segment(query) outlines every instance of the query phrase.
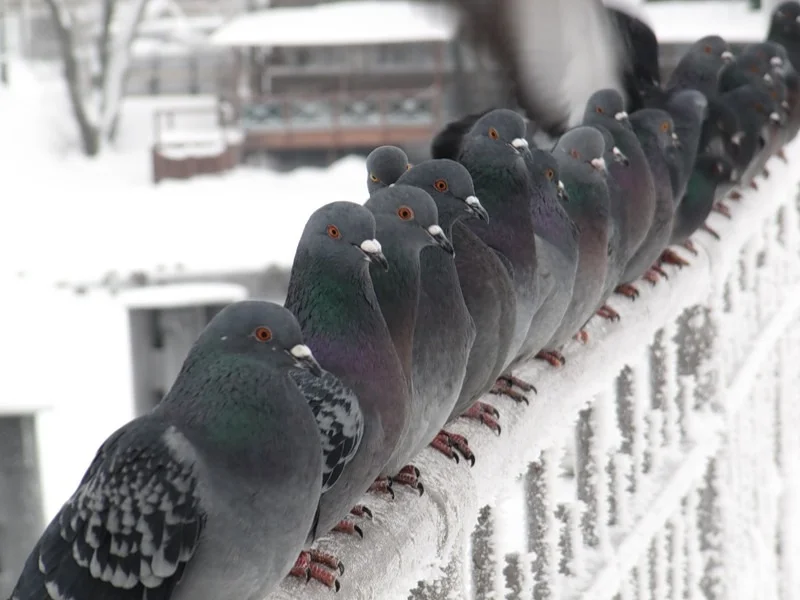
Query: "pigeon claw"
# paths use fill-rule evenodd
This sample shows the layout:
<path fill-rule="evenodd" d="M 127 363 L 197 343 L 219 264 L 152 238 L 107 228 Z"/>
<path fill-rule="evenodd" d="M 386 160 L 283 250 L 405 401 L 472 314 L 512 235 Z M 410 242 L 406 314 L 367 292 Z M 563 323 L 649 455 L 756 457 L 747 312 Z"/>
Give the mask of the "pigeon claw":
<path fill-rule="evenodd" d="M 758 186 L 755 180 L 751 180 L 749 184 L 750 187 L 755 190 L 758 191 Z"/>
<path fill-rule="evenodd" d="M 680 268 L 691 264 L 671 249 L 667 248 L 662 253 L 659 260 L 663 263 L 674 265 Z"/>
<path fill-rule="evenodd" d="M 363 531 L 358 525 L 357 526 L 354 522 L 347 519 L 343 519 L 334 527 L 332 531 L 352 535 L 358 535 L 362 540 L 364 536 Z"/>
<path fill-rule="evenodd" d="M 737 190 L 733 190 L 728 194 L 728 198 L 732 200 L 739 200 L 743 197 L 741 193 Z"/>
<path fill-rule="evenodd" d="M 480 422 L 494 431 L 499 435 L 501 434 L 501 427 L 497 421 L 498 415 L 497 410 L 492 406 L 482 402 L 477 402 L 465 412 L 462 417 L 479 421 Z"/>
<path fill-rule="evenodd" d="M 432 444 L 437 442 L 447 447 L 452 454 L 454 459 L 458 462 L 458 454 L 461 454 L 466 460 L 470 462 L 470 466 L 474 466 L 475 462 L 475 456 L 469 446 L 467 438 L 458 434 L 451 433 L 445 430 L 441 430 Z M 490 407 L 496 413 L 497 411 Z M 438 446 L 433 446 L 438 449 Z"/>
<path fill-rule="evenodd" d="M 508 382 L 509 384 L 518 388 L 525 392 L 533 391 L 534 393 L 538 393 L 535 386 L 523 380 L 517 378 L 511 375 L 501 375 L 498 379 Z"/>
<path fill-rule="evenodd" d="M 340 576 L 344 574 L 345 570 L 343 563 L 338 558 L 332 554 L 311 548 L 308 552 L 310 555 L 310 559 L 312 563 L 323 565 L 331 569 L 339 571 Z"/>
<path fill-rule="evenodd" d="M 728 206 L 721 202 L 716 202 L 712 208 L 713 211 L 721 214 L 727 218 L 730 219 L 733 217 Z"/>
<path fill-rule="evenodd" d="M 431 442 L 429 446 L 433 448 L 448 458 L 453 460 L 458 464 L 460 460 L 459 456 L 453 445 L 443 432 L 440 432 Z"/>
<path fill-rule="evenodd" d="M 785 153 L 783 148 L 781 148 L 776 152 L 776 156 L 778 156 L 783 162 L 788 163 L 788 160 Z"/>
<path fill-rule="evenodd" d="M 386 493 L 390 495 L 393 500 L 395 496 L 392 486 L 392 480 L 385 476 L 381 476 L 376 479 L 370 486 L 367 491 L 369 492 Z"/>
<path fill-rule="evenodd" d="M 589 340 L 589 334 L 584 329 L 580 329 L 573 337 L 574 337 L 574 339 L 582 343 L 583 344 L 587 344 Z"/>
<path fill-rule="evenodd" d="M 424 485 L 419 481 L 417 476 L 411 471 L 405 470 L 410 468 L 415 469 L 412 465 L 407 465 L 404 469 L 392 478 L 392 481 L 401 485 L 404 485 L 419 492 L 420 497 L 424 494 Z"/>
<path fill-rule="evenodd" d="M 410 464 L 403 467 L 399 472 L 401 474 L 410 474 L 417 478 L 419 478 L 421 474 L 420 470 L 415 466 Z"/>
<path fill-rule="evenodd" d="M 337 593 L 340 591 L 341 585 L 336 575 L 332 572 L 322 567 L 322 565 L 312 563 L 309 568 L 309 573 L 310 579 L 313 579 L 332 589 Z"/>
<path fill-rule="evenodd" d="M 697 256 L 698 254 L 698 250 L 690 239 L 686 239 L 682 244 L 683 247 L 694 255 Z"/>
<path fill-rule="evenodd" d="M 350 514 L 356 516 L 369 518 L 371 521 L 373 518 L 373 514 L 371 510 L 366 506 L 360 504 L 355 506 L 350 510 Z"/>
<path fill-rule="evenodd" d="M 620 321 L 621 317 L 618 312 L 606 304 L 605 304 L 596 311 L 596 314 L 602 318 L 612 321 Z"/>
<path fill-rule="evenodd" d="M 555 367 L 560 367 L 565 365 L 566 361 L 565 357 L 559 352 L 554 350 L 545 350 L 543 349 L 536 354 L 535 358 L 538 359 L 547 361 L 551 365 Z"/>
<path fill-rule="evenodd" d="M 629 298 L 633 301 L 639 297 L 640 293 L 636 287 L 631 284 L 621 284 L 616 287 L 614 291 L 618 294 L 622 295 Z"/>
<path fill-rule="evenodd" d="M 313 579 L 318 581 L 337 592 L 340 590 L 341 585 L 335 573 L 332 572 L 323 567 L 323 565 L 338 570 L 340 575 L 344 573 L 344 568 L 340 561 L 332 555 L 314 550 L 302 551 L 291 570 L 289 576 L 305 579 L 306 583 L 310 582 Z"/>
<path fill-rule="evenodd" d="M 765 179 L 767 179 L 770 177 L 770 173 L 767 167 L 764 167 L 762 170 L 762 174 Z"/>
<path fill-rule="evenodd" d="M 704 224 L 700 226 L 700 229 L 707 232 L 708 233 L 713 237 L 718 240 L 720 240 L 721 239 L 719 234 L 713 229 L 706 224 L 704 222 Z"/>
<path fill-rule="evenodd" d="M 652 268 L 647 271 L 643 277 L 645 280 L 650 282 L 654 287 L 658 283 L 659 279 L 659 272 L 654 268 Z"/>

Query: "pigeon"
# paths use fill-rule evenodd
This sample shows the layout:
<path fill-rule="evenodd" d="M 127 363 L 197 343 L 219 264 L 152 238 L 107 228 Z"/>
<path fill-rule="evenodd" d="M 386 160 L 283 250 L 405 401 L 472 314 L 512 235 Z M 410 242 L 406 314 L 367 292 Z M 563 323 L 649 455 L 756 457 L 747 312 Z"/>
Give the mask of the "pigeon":
<path fill-rule="evenodd" d="M 416 453 L 416 445 L 420 430 L 426 428 L 427 406 L 431 399 L 422 388 L 418 391 L 414 376 L 414 348 L 415 326 L 420 306 L 421 276 L 420 253 L 427 247 L 432 246 L 451 261 L 454 250 L 452 244 L 438 223 L 438 211 L 435 203 L 428 193 L 417 187 L 396 184 L 392 187 L 375 192 L 364 205 L 375 215 L 377 235 L 382 239 L 389 270 L 379 270 L 373 266 L 370 270 L 376 297 L 403 369 L 410 398 L 408 416 L 404 433 L 384 467 L 384 475 L 393 475 L 392 480 L 409 486 L 423 493 L 424 487 L 418 482 L 418 470 L 407 463 Z M 439 284 L 444 286 L 451 282 L 443 281 Z"/>
<path fill-rule="evenodd" d="M 716 97 L 708 100 L 707 116 L 702 128 L 698 148 L 698 153 L 713 154 L 717 156 L 733 159 L 737 154 L 745 133 L 740 127 L 738 118 L 734 110 L 723 102 L 720 98 Z"/>
<path fill-rule="evenodd" d="M 583 121 L 585 125 L 603 126 L 610 132 L 616 145 L 627 158 L 630 164 L 629 170 L 613 167 L 616 181 L 624 198 L 622 204 L 626 212 L 624 220 L 625 231 L 623 235 L 625 240 L 621 252 L 621 261 L 626 267 L 645 239 L 652 223 L 656 204 L 655 186 L 646 156 L 630 122 L 628 114 L 624 110 L 623 98 L 615 89 L 605 89 L 596 91 L 587 104 Z"/>
<path fill-rule="evenodd" d="M 780 45 L 785 49 L 792 66 L 796 71 L 800 71 L 800 3 L 791 0 L 777 5 L 772 13 L 767 39 Z"/>
<path fill-rule="evenodd" d="M 606 164 L 603 156 L 606 150 L 603 135 L 594 127 L 580 126 L 569 131 L 561 137 L 552 152 L 560 167 L 561 178 L 566 189 L 568 201 L 564 204 L 568 214 L 580 230 L 578 263 L 572 297 L 563 320 L 546 347 L 558 350 L 585 324 L 600 302 L 608 264 L 609 208 L 609 193 L 606 181 Z"/>
<path fill-rule="evenodd" d="M 453 434 L 442 429 L 452 413 L 463 387 L 476 330 L 463 295 L 454 258 L 436 248 L 423 248 L 420 257 L 420 287 L 419 304 L 414 332 L 412 373 L 413 393 L 422 397 L 414 404 L 421 407 L 416 425 L 411 427 L 411 433 L 416 435 L 413 444 L 414 454 L 429 444 L 450 458 L 459 460 L 454 448 L 474 462 L 474 457 Z M 472 179 L 465 167 L 450 159 L 435 159 L 419 163 L 398 179 L 397 184 L 417 187 L 428 193 L 436 203 L 440 225 L 448 239 L 452 239 L 454 225 L 467 218 L 476 218 L 489 222 L 489 217 L 476 196 Z"/>
<path fill-rule="evenodd" d="M 519 356 L 537 306 L 536 287 L 536 248 L 531 211 L 532 183 L 528 171 L 526 155 L 530 153 L 528 143 L 524 136 L 526 131 L 524 120 L 519 114 L 507 109 L 497 109 L 486 114 L 475 123 L 463 142 L 459 160 L 469 171 L 475 186 L 476 193 L 491 217 L 491 223 L 472 221 L 465 224 L 491 248 L 496 251 L 508 270 L 514 285 L 516 304 L 515 328 L 504 369 L 508 368 Z M 512 384 L 525 391 L 535 389 L 531 385 L 514 377 L 508 372 L 504 372 L 493 392 L 507 395 L 518 401 L 527 401 L 526 397 L 512 389 Z"/>
<path fill-rule="evenodd" d="M 643 276 L 653 284 L 657 282 L 657 271 L 653 267 L 668 243 L 676 201 L 673 197 L 670 169 L 666 154 L 675 147 L 676 141 L 673 122 L 669 114 L 661 109 L 645 108 L 630 115 L 630 121 L 647 159 L 653 179 L 656 195 L 655 211 L 651 225 L 644 240 L 628 263 L 617 291 L 633 299 L 639 294 L 632 282 Z"/>
<path fill-rule="evenodd" d="M 686 194 L 680 203 L 675 213 L 670 241 L 672 245 L 683 245 L 694 254 L 698 253 L 689 238 L 698 229 L 703 228 L 713 236 L 719 240 L 718 234 L 704 225 L 714 205 L 715 193 L 719 184 L 730 180 L 734 174 L 732 162 L 722 157 L 702 154 L 698 157 L 687 187 Z"/>
<path fill-rule="evenodd" d="M 386 145 L 375 148 L 368 156 L 366 160 L 366 166 L 368 174 L 367 179 L 367 185 L 369 193 L 371 194 L 378 190 L 393 184 L 410 166 L 406 153 L 399 147 Z"/>
<path fill-rule="evenodd" d="M 538 291 L 540 302 L 532 320 L 525 343 L 521 349 L 519 363 L 534 357 L 547 361 L 554 366 L 562 366 L 566 360 L 557 350 L 544 347 L 553 335 L 564 317 L 572 295 L 578 261 L 578 228 L 569 216 L 563 205 L 567 200 L 565 187 L 560 179 L 558 163 L 552 153 L 539 149 L 532 149 L 528 165 L 537 191 L 532 196 L 531 210 L 536 236 Z"/>
<path fill-rule="evenodd" d="M 640 19 L 624 11 L 611 7 L 607 7 L 610 17 L 620 33 L 620 38 L 622 42 L 622 56 L 626 59 L 623 63 L 622 74 L 623 87 L 626 97 L 623 102 L 629 113 L 644 107 L 644 100 L 657 93 L 661 86 L 661 73 L 658 40 L 652 28 Z M 609 88 L 605 86 L 597 86 L 597 89 Z"/>
<path fill-rule="evenodd" d="M 694 165 L 698 150 L 703 123 L 706 118 L 708 109 L 708 102 L 706 96 L 696 89 L 686 88 L 677 91 L 671 94 L 662 107 L 673 119 L 674 129 L 679 145 L 673 146 L 677 180 L 673 188 L 673 195 L 678 199 L 682 198 Z"/>
<path fill-rule="evenodd" d="M 307 221 L 295 255 L 285 304 L 297 317 L 307 343 L 324 369 L 336 377 L 357 396 L 363 419 L 363 434 L 355 455 L 344 468 L 337 482 L 321 496 L 318 529 L 323 533 L 331 530 L 350 531 L 354 527 L 343 518 L 356 506 L 356 512 L 362 507 L 356 504 L 369 488 L 385 490 L 386 486 L 373 486 L 405 432 L 410 398 L 404 371 L 376 298 L 369 270 L 371 263 L 388 270 L 388 262 L 375 235 L 375 219 L 367 208 L 351 202 L 334 202 L 317 209 Z"/>
<path fill-rule="evenodd" d="M 707 98 L 714 97 L 717 93 L 720 72 L 724 66 L 733 62 L 734 57 L 727 42 L 721 37 L 717 35 L 711 35 L 702 38 L 693 43 L 678 63 L 672 73 L 666 85 L 666 95 L 670 96 L 682 90 L 695 90 L 701 93 Z M 651 105 L 653 107 L 663 108 L 663 106 Z"/>
<path fill-rule="evenodd" d="M 453 121 L 449 123 L 439 132 L 434 137 L 431 143 L 431 155 L 433 159 L 449 159 L 457 161 L 460 155 L 464 138 L 470 131 L 476 122 L 482 117 L 493 109 L 487 109 L 476 113 L 468 114 L 461 118 Z"/>
<path fill-rule="evenodd" d="M 170 391 L 153 411 L 122 426 L 103 443 L 74 494 L 49 524 L 28 559 L 10 599 L 91 600 L 265 598 L 285 576 L 300 548 L 317 534 L 316 519 L 321 486 L 322 460 L 316 421 L 290 375 L 290 370 L 299 367 L 317 375 L 321 372 L 291 312 L 276 304 L 247 300 L 227 306 L 214 317 L 194 343 Z"/>

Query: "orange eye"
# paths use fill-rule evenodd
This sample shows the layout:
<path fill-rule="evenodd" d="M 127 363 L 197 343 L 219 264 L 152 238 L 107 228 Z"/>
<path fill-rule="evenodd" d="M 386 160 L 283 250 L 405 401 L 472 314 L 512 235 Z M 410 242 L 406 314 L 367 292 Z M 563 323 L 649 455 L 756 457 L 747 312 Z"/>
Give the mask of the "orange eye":
<path fill-rule="evenodd" d="M 595 110 L 597 114 L 602 114 L 604 113 L 604 109 L 602 107 L 598 106 L 596 106 Z"/>
<path fill-rule="evenodd" d="M 445 192 L 448 190 L 448 186 L 447 182 L 443 179 L 439 179 L 434 182 L 434 187 L 437 191 L 441 192 Z"/>
<path fill-rule="evenodd" d="M 413 211 L 410 207 L 406 206 L 402 206 L 397 209 L 397 214 L 402 220 L 407 221 L 413 219 L 414 215 Z"/>
<path fill-rule="evenodd" d="M 704 52 L 708 54 L 711 54 L 712 52 L 712 47 L 709 45 L 705 45 L 704 48 Z"/>
<path fill-rule="evenodd" d="M 372 182 L 379 183 L 380 181 L 380 180 L 377 176 L 372 173 L 370 173 L 370 179 Z"/>
<path fill-rule="evenodd" d="M 545 171 L 545 175 L 548 180 L 552 180 L 554 178 L 555 174 L 553 169 L 549 168 Z"/>
<path fill-rule="evenodd" d="M 341 233 L 337 227 L 333 225 L 329 225 L 327 228 L 327 233 L 331 239 L 338 239 L 341 237 Z"/>
<path fill-rule="evenodd" d="M 266 342 L 270 341 L 272 337 L 272 333 L 269 328 L 264 326 L 260 326 L 254 330 L 253 335 L 258 341 L 262 342 Z"/>
<path fill-rule="evenodd" d="M 489 129 L 488 134 L 490 138 L 494 140 L 498 140 L 500 136 L 499 135 L 498 131 L 494 128 L 493 127 Z"/>
<path fill-rule="evenodd" d="M 756 103 L 754 106 L 754 107 L 759 113 L 763 113 L 764 111 L 764 106 L 760 103 Z"/>
<path fill-rule="evenodd" d="M 665 121 L 663 121 L 660 127 L 661 131 L 665 132 L 669 132 L 670 128 L 670 126 L 669 122 Z"/>

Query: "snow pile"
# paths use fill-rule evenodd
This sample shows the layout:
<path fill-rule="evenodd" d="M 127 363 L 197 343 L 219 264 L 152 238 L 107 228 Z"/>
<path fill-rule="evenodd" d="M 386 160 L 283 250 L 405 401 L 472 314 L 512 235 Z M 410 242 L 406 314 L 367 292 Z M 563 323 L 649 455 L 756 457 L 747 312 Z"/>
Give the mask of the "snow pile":
<path fill-rule="evenodd" d="M 654 30 L 659 41 L 663 43 L 691 43 L 704 36 L 714 34 L 719 35 L 731 43 L 751 42 L 763 39 L 766 35 L 770 14 L 769 8 L 756 11 L 751 8 L 749 2 L 744 0 L 686 0 L 682 1 L 668 1 L 646 2 L 640 5 L 637 11 Z"/>

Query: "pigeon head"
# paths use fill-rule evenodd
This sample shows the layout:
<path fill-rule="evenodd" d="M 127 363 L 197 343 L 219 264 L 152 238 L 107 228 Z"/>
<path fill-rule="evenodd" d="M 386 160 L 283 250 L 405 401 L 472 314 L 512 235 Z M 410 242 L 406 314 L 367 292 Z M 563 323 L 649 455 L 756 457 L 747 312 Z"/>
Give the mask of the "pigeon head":
<path fill-rule="evenodd" d="M 451 222 L 465 215 L 473 216 L 487 222 L 490 220 L 488 214 L 481 204 L 476 196 L 472 178 L 468 170 L 461 164 L 449 159 L 433 159 L 417 164 L 398 179 L 397 184 L 403 184 L 413 186 L 421 189 L 428 193 L 434 200 L 438 208 L 440 222 L 444 223 L 445 214 L 449 217 Z"/>
<path fill-rule="evenodd" d="M 376 148 L 369 154 L 366 160 L 366 167 L 368 172 L 367 183 L 368 190 L 370 194 L 377 190 L 394 184 L 403 173 L 410 168 L 407 155 L 400 147 L 386 145 Z"/>
<path fill-rule="evenodd" d="M 691 45 L 688 51 L 690 53 L 701 53 L 720 61 L 720 66 L 724 63 L 729 63 L 733 61 L 734 57 L 727 42 L 721 37 L 717 35 L 710 35 L 701 38 Z"/>
<path fill-rule="evenodd" d="M 584 179 L 604 179 L 607 170 L 607 166 L 604 157 L 606 150 L 606 144 L 603 136 L 596 128 L 589 126 L 580 126 L 567 131 L 558 141 L 553 151 L 554 156 L 563 170 L 567 169 Z"/>
<path fill-rule="evenodd" d="M 422 189 L 408 185 L 396 185 L 379 191 L 372 195 L 365 205 L 376 217 L 393 223 L 398 227 L 402 227 L 403 234 L 407 239 L 416 241 L 420 247 L 431 245 L 437 245 L 452 255 L 454 251 L 452 244 L 438 223 L 438 209 L 430 195 Z"/>
<path fill-rule="evenodd" d="M 681 142 L 676 133 L 673 120 L 669 113 L 661 109 L 647 108 L 635 112 L 631 117 L 636 127 L 640 128 L 655 138 L 662 151 L 669 151 L 675 148 L 681 147 Z"/>
<path fill-rule="evenodd" d="M 605 120 L 612 119 L 620 123 L 626 123 L 629 117 L 625 111 L 624 100 L 622 96 L 617 90 L 611 88 L 607 88 L 595 92 L 589 99 L 584 114 L 584 122 L 601 123 Z"/>
<path fill-rule="evenodd" d="M 559 174 L 559 165 L 555 157 L 549 152 L 535 147 L 532 151 L 532 159 L 530 166 L 534 179 L 539 181 L 544 185 L 548 192 L 552 193 L 563 203 L 568 201 L 568 196 L 564 184 L 561 182 Z"/>
<path fill-rule="evenodd" d="M 321 370 L 311 351 L 304 343 L 300 326 L 296 318 L 288 309 L 275 303 L 251 300 L 231 304 L 220 311 L 210 322 L 201 334 L 192 351 L 206 351 L 212 348 L 220 353 L 242 355 L 263 361 L 278 368 L 300 368 L 308 371 L 317 376 L 321 376 Z"/>
<path fill-rule="evenodd" d="M 307 222 L 300 241 L 300 247 L 308 246 L 314 249 L 314 253 L 342 264 L 362 265 L 369 262 L 388 268 L 388 263 L 382 251 L 381 245 L 375 238 L 375 221 L 371 212 L 360 205 L 350 202 L 339 201 L 324 205 L 313 213 Z"/>
<path fill-rule="evenodd" d="M 467 144 L 478 143 L 496 148 L 494 154 L 498 156 L 518 155 L 530 148 L 525 136 L 527 128 L 524 118 L 519 114 L 509 109 L 496 109 L 486 114 L 476 121 L 469 133 Z"/>
<path fill-rule="evenodd" d="M 791 0 L 780 4 L 774 9 L 772 14 L 769 33 L 770 40 L 777 34 L 781 34 L 788 39 L 800 39 L 800 3 Z"/>
<path fill-rule="evenodd" d="M 734 166 L 731 161 L 726 158 L 705 154 L 697 157 L 695 168 L 701 172 L 708 180 L 720 183 L 734 181 L 735 177 Z"/>
<path fill-rule="evenodd" d="M 740 59 L 751 57 L 760 64 L 763 71 L 779 74 L 783 74 L 786 68 L 791 64 L 785 48 L 781 45 L 772 41 L 764 41 L 750 44 L 743 49 L 740 56 Z"/>
<path fill-rule="evenodd" d="M 746 133 L 741 127 L 735 111 L 725 103 L 717 101 L 712 101 L 709 105 L 707 120 L 720 132 L 723 142 L 728 149 L 728 153 L 735 153 L 735 148 L 740 147 L 745 137 Z M 717 151 L 716 154 L 724 154 L 724 151 Z"/>
<path fill-rule="evenodd" d="M 605 144 L 606 152 L 605 150 L 604 158 L 607 164 L 612 163 L 620 164 L 626 167 L 630 165 L 630 162 L 628 158 L 616 145 L 612 134 L 605 126 L 598 124 L 591 125 L 602 134 Z"/>

